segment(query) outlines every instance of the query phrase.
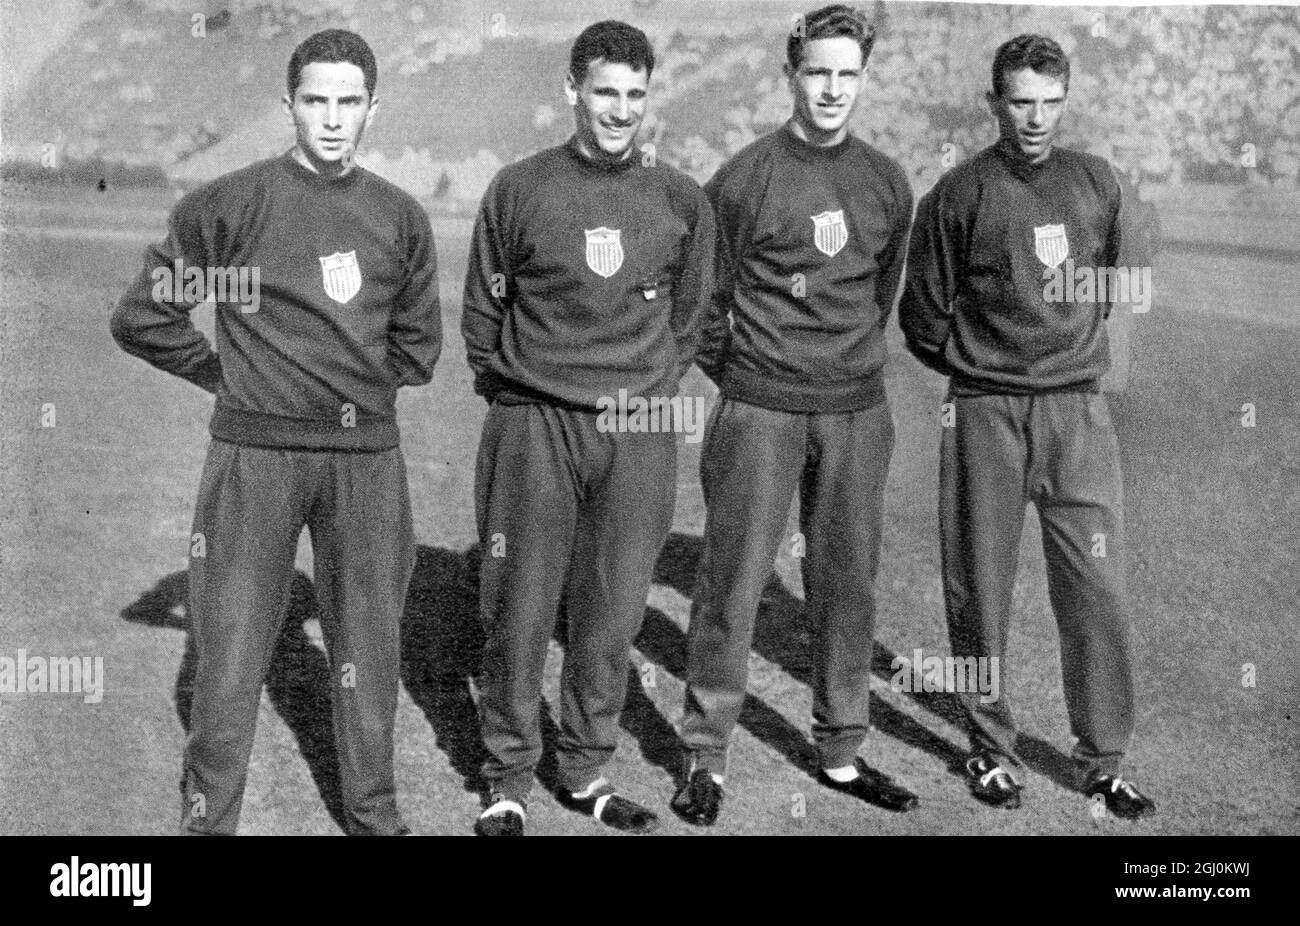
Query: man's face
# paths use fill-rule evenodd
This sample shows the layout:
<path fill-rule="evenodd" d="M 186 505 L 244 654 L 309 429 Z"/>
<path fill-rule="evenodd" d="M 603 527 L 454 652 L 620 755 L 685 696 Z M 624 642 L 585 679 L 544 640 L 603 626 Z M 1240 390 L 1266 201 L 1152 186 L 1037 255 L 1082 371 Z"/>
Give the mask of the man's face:
<path fill-rule="evenodd" d="M 300 81 L 291 100 L 287 95 L 283 100 L 284 110 L 295 125 L 297 140 L 295 155 L 301 163 L 319 174 L 342 174 L 351 169 L 355 152 L 374 114 L 377 103 L 367 91 L 363 71 L 357 66 L 347 62 L 311 62 L 302 69 Z"/>
<path fill-rule="evenodd" d="M 1040 163 L 1048 157 L 1058 132 L 1061 119 L 1067 108 L 1067 89 L 1060 78 L 1046 75 L 1025 68 L 1005 74 L 1003 95 L 999 96 L 989 93 L 988 100 L 999 125 L 1000 138 L 1014 147 L 1031 163 Z"/>
<path fill-rule="evenodd" d="M 786 73 L 794 104 L 794 129 L 797 135 L 816 145 L 832 145 L 842 141 L 847 134 L 847 123 L 854 109 L 864 81 L 865 72 L 861 49 L 857 41 L 848 36 L 812 40 L 804 46 L 803 58 L 798 68 L 793 71 L 786 65 Z"/>
<path fill-rule="evenodd" d="M 621 160 L 629 155 L 646 110 L 648 89 L 648 73 L 644 70 L 633 70 L 629 65 L 597 59 L 591 62 L 580 86 L 575 84 L 570 74 L 565 77 L 565 93 L 574 111 L 578 144 L 583 153 L 594 159 Z"/>

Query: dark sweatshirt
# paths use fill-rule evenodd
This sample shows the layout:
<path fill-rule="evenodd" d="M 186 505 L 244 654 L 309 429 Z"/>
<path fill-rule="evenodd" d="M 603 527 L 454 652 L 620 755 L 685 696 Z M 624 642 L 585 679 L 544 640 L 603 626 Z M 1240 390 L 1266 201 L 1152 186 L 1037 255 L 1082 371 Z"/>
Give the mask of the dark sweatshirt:
<path fill-rule="evenodd" d="M 944 175 L 920 203 L 909 250 L 907 282 L 900 305 L 900 323 L 910 350 L 926 365 L 951 377 L 956 394 L 1029 394 L 1052 391 L 1095 391 L 1110 362 L 1104 325 L 1108 304 L 1045 300 L 1045 272 L 1054 260 L 1064 270 L 1066 255 L 1076 268 L 1114 266 L 1119 250 L 1120 187 L 1107 161 L 1094 156 L 1056 147 L 1042 164 L 1032 165 L 999 142 Z"/>
<path fill-rule="evenodd" d="M 630 396 L 672 396 L 695 352 L 711 286 L 715 228 L 709 204 L 700 188 L 684 174 L 637 153 L 613 166 L 588 160 L 571 140 L 501 169 L 486 191 L 476 220 L 466 276 L 462 329 L 478 394 L 512 404 L 537 401 L 595 411 L 598 401 L 625 388 Z"/>
<path fill-rule="evenodd" d="M 111 318 L 112 335 L 126 351 L 217 395 L 209 430 L 216 439 L 252 446 L 331 450 L 385 450 L 399 445 L 394 399 L 398 386 L 428 383 L 442 343 L 434 242 L 427 214 L 409 194 L 358 166 L 339 179 L 315 174 L 285 154 L 225 175 L 185 196 L 173 210 L 166 240 L 146 250 L 144 270 L 119 303 Z M 257 270 L 261 302 L 253 313 L 231 299 L 215 307 L 217 351 L 193 325 L 189 313 L 202 298 L 171 302 L 155 271 L 172 273 L 178 259 L 184 268 Z"/>
<path fill-rule="evenodd" d="M 906 176 L 898 164 L 851 134 L 837 146 L 817 147 L 798 138 L 788 125 L 750 144 L 722 167 L 704 187 L 716 211 L 721 239 L 714 307 L 706 326 L 699 364 L 727 397 L 772 409 L 793 412 L 847 412 L 870 407 L 884 400 L 885 328 L 901 279 L 913 202 Z"/>

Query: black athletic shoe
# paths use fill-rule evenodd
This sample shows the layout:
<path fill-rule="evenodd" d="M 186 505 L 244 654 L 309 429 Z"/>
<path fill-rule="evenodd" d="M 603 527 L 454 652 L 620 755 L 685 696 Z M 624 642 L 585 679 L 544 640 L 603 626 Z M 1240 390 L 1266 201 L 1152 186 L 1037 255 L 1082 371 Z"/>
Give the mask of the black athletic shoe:
<path fill-rule="evenodd" d="M 713 826 L 718 818 L 723 798 L 723 788 L 706 769 L 696 769 L 676 793 L 670 803 L 671 809 L 686 822 L 702 826 Z"/>
<path fill-rule="evenodd" d="M 494 794 L 488 807 L 475 822 L 474 831 L 479 836 L 523 836 L 526 808 L 522 802 L 508 800 L 500 795 Z"/>
<path fill-rule="evenodd" d="M 657 816 L 649 809 L 619 795 L 610 784 L 602 779 L 599 784 L 589 789 L 581 796 L 561 788 L 557 794 L 557 801 L 566 808 L 595 817 L 599 821 L 615 829 L 636 833 L 649 833 L 657 829 L 659 824 Z"/>
<path fill-rule="evenodd" d="M 1107 808 L 1113 815 L 1122 819 L 1134 820 L 1153 815 L 1156 811 L 1156 803 L 1141 793 L 1132 783 L 1117 775 L 1102 774 L 1092 778 L 1084 791 L 1090 798 L 1099 794 L 1103 796 Z"/>
<path fill-rule="evenodd" d="M 986 753 L 975 753 L 966 761 L 966 771 L 971 793 L 977 799 L 992 806 L 1010 810 L 1020 808 L 1022 788 L 1002 765 L 998 764 L 996 757 Z"/>
<path fill-rule="evenodd" d="M 894 812 L 902 813 L 915 809 L 919 803 L 917 796 L 908 790 L 894 783 L 888 776 L 869 766 L 860 758 L 856 758 L 854 763 L 858 776 L 847 782 L 838 782 L 819 768 L 817 779 L 819 783 L 836 791 L 850 795 L 866 802 Z"/>

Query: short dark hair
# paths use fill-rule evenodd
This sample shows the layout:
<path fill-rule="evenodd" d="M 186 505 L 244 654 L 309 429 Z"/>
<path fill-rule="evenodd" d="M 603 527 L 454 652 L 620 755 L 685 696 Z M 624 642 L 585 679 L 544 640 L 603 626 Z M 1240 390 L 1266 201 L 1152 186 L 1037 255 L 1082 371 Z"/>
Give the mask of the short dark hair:
<path fill-rule="evenodd" d="M 864 67 L 871 52 L 876 36 L 875 29 L 863 12 L 842 4 L 835 4 L 820 8 L 801 17 L 787 37 L 786 50 L 787 61 L 791 70 L 797 70 L 803 60 L 806 44 L 816 40 L 840 37 L 853 38 L 859 45 Z"/>
<path fill-rule="evenodd" d="M 597 60 L 626 65 L 636 71 L 645 70 L 648 80 L 655 64 L 653 49 L 645 33 L 641 30 L 624 22 L 615 20 L 606 20 L 589 25 L 576 39 L 571 49 L 569 72 L 575 84 L 582 84 L 591 63 Z"/>
<path fill-rule="evenodd" d="M 301 80 L 302 69 L 309 63 L 350 63 L 356 65 L 363 73 L 366 89 L 373 99 L 377 82 L 377 63 L 371 48 L 362 37 L 351 31 L 340 29 L 328 29 L 313 34 L 296 47 L 291 56 L 288 67 L 287 84 L 290 97 L 294 95 Z"/>
<path fill-rule="evenodd" d="M 1005 90 L 1006 74 L 1027 68 L 1044 75 L 1061 79 L 1068 93 L 1070 69 L 1069 61 L 1059 44 L 1050 38 L 1034 34 L 1022 34 L 1002 44 L 995 53 L 992 68 L 992 80 L 994 95 L 1001 97 Z"/>

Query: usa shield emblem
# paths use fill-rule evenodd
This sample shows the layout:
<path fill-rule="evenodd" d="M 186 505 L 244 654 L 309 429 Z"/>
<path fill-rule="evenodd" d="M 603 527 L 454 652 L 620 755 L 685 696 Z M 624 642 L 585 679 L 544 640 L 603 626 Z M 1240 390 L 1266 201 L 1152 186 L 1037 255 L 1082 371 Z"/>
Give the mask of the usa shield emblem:
<path fill-rule="evenodd" d="M 593 230 L 584 230 L 586 238 L 586 263 L 592 271 L 605 278 L 610 277 L 618 271 L 623 263 L 624 253 L 621 243 L 621 230 L 601 227 Z"/>
<path fill-rule="evenodd" d="M 340 252 L 319 258 L 322 271 L 324 289 L 328 297 L 344 305 L 359 292 L 362 281 L 355 250 L 346 253 Z"/>
<path fill-rule="evenodd" d="M 816 246 L 820 251 L 828 256 L 833 256 L 841 250 L 848 240 L 848 233 L 844 218 L 843 210 L 825 212 L 811 217 L 814 224 L 814 241 Z"/>
<path fill-rule="evenodd" d="M 1049 267 L 1056 267 L 1064 261 L 1068 254 L 1068 242 L 1064 225 L 1047 225 L 1034 228 L 1035 242 L 1035 253 L 1040 262 Z"/>

